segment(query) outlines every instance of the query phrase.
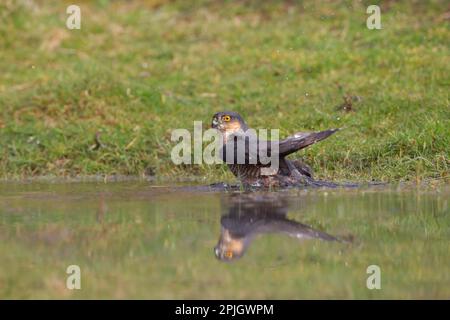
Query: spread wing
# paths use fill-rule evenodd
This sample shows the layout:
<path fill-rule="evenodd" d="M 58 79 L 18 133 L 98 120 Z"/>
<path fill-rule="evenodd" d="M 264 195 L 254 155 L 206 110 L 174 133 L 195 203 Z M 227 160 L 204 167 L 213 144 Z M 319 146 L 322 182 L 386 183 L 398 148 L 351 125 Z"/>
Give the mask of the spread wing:
<path fill-rule="evenodd" d="M 223 216 L 221 219 L 221 225 L 228 230 L 236 237 L 245 238 L 250 238 L 258 234 L 265 234 L 269 233 L 280 234 L 284 234 L 299 239 L 313 239 L 315 238 L 328 241 L 337 241 L 337 238 L 329 234 L 312 228 L 299 222 L 274 215 L 246 217 L 245 212 L 241 212 L 241 217 L 238 218 L 230 216 Z"/>
<path fill-rule="evenodd" d="M 272 147 L 276 144 L 278 145 L 278 153 L 280 159 L 292 153 L 307 147 L 319 141 L 323 140 L 340 129 L 330 129 L 325 131 L 315 132 L 299 132 L 280 141 L 267 141 L 261 140 L 245 135 L 234 135 L 222 149 L 222 159 L 227 163 L 252 164 L 267 164 L 267 158 L 270 158 L 275 151 Z"/>
<path fill-rule="evenodd" d="M 293 135 L 279 142 L 279 154 L 282 156 L 286 156 L 292 153 L 307 147 L 317 142 L 325 139 L 339 130 L 340 129 L 330 129 L 325 131 L 315 132 L 300 132 Z"/>
<path fill-rule="evenodd" d="M 263 224 L 259 225 L 255 229 L 255 233 L 282 233 L 298 239 L 312 239 L 317 238 L 322 240 L 331 241 L 337 241 L 337 238 L 331 235 L 321 231 L 312 228 L 308 226 L 293 220 L 283 219 L 275 219 L 271 220 L 265 221 Z"/>

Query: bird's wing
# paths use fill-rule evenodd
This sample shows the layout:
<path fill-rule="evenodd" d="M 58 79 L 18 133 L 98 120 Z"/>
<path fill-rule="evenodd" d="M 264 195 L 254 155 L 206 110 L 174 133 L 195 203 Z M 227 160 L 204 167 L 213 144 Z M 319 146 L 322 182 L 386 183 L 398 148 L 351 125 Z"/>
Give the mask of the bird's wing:
<path fill-rule="evenodd" d="M 261 165 L 261 157 L 270 157 L 271 155 L 271 141 L 267 141 L 251 138 L 245 135 L 233 135 L 231 139 L 224 145 L 221 151 L 222 159 L 227 163 L 252 164 L 256 164 Z M 278 141 L 274 141 L 273 143 L 278 143 Z"/>
<path fill-rule="evenodd" d="M 284 139 L 279 142 L 279 152 L 280 156 L 286 156 L 292 153 L 304 148 L 317 142 L 323 140 L 338 131 L 340 129 L 330 129 L 325 131 L 315 132 L 300 132 L 288 137 Z"/>
<path fill-rule="evenodd" d="M 304 239 L 313 239 L 315 238 L 328 241 L 337 241 L 338 239 L 331 235 L 321 231 L 312 228 L 304 224 L 300 223 L 296 221 L 283 218 L 272 218 L 266 217 L 265 219 L 255 220 L 252 225 L 252 230 L 250 230 L 249 234 L 279 233 L 282 233 L 301 240 Z"/>
<path fill-rule="evenodd" d="M 299 132 L 280 141 L 268 141 L 256 139 L 251 139 L 247 136 L 243 135 L 236 135 L 231 139 L 227 143 L 222 150 L 222 158 L 226 163 L 257 164 L 266 163 L 266 161 L 260 161 L 265 157 L 271 157 L 273 152 L 276 152 L 272 149 L 273 144 L 278 144 L 278 154 L 281 159 L 292 153 L 324 139 L 336 132 L 340 129 L 330 129 L 325 131 L 315 132 Z M 244 162 L 236 160 L 240 155 Z M 227 159 L 227 153 L 231 157 Z"/>

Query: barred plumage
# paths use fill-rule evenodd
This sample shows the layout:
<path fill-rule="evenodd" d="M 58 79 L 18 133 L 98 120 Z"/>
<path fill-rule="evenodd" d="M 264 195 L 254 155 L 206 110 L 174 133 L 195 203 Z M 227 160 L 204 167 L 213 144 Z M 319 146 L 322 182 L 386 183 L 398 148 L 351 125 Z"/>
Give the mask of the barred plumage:
<path fill-rule="evenodd" d="M 230 170 L 237 178 L 246 179 L 256 179 L 261 177 L 260 166 L 256 165 L 240 164 L 229 164 L 228 166 Z"/>

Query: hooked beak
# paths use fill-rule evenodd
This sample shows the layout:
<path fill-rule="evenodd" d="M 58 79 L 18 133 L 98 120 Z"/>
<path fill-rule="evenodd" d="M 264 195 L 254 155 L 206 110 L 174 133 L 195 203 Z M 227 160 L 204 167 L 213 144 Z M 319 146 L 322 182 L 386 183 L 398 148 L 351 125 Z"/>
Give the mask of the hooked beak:
<path fill-rule="evenodd" d="M 214 251 L 216 258 L 220 258 L 220 250 L 217 246 L 216 248 L 215 246 Z"/>
<path fill-rule="evenodd" d="M 212 122 L 212 126 L 210 127 L 214 128 L 217 128 L 219 124 L 218 120 L 217 118 L 213 118 Z"/>

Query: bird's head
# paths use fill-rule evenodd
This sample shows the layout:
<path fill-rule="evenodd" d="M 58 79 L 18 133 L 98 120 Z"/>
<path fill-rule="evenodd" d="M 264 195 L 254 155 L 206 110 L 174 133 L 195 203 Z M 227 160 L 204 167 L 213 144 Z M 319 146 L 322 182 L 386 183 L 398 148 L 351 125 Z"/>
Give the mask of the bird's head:
<path fill-rule="evenodd" d="M 245 253 L 246 247 L 246 243 L 244 238 L 234 237 L 227 229 L 223 229 L 218 243 L 214 249 L 214 251 L 216 258 L 222 261 L 232 261 L 238 259 Z"/>
<path fill-rule="evenodd" d="M 226 137 L 240 130 L 245 131 L 249 128 L 243 119 L 238 113 L 230 111 L 225 111 L 223 112 L 219 112 L 215 114 L 212 119 L 212 123 L 211 127 L 218 130 Z"/>

